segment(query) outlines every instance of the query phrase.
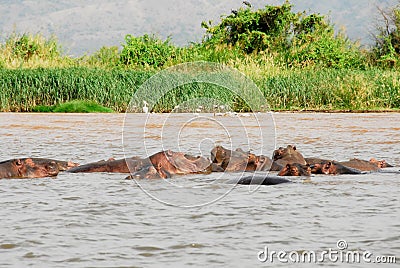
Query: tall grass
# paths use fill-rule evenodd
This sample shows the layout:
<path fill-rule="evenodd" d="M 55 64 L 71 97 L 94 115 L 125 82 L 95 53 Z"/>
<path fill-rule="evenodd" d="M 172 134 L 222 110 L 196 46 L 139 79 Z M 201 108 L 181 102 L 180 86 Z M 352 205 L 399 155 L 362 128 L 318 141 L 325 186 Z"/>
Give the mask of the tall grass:
<path fill-rule="evenodd" d="M 0 69 L 0 111 L 31 111 L 34 106 L 41 105 L 46 105 L 50 106 L 74 100 L 83 100 L 94 101 L 99 104 L 117 111 L 121 111 L 125 110 L 135 89 L 145 80 L 151 76 L 151 72 L 117 70 L 109 71 L 101 69 L 77 68 L 72 68 L 48 69 L 20 69 L 16 70 Z"/>
<path fill-rule="evenodd" d="M 366 71 L 342 69 L 303 69 L 279 72 L 275 70 L 262 72 L 252 72 L 244 67 L 248 63 L 244 61 L 235 63 L 239 69 L 243 68 L 248 76 L 252 79 L 261 91 L 271 110 L 387 110 L 400 108 L 400 77 L 397 72 L 388 70 L 372 69 Z M 40 105 L 50 106 L 74 100 L 83 100 L 92 101 L 118 112 L 126 111 L 134 93 L 144 81 L 152 76 L 156 72 L 150 71 L 139 71 L 116 69 L 110 70 L 87 68 L 80 68 L 42 69 L 20 69 L 14 70 L 0 69 L 0 111 L 32 111 L 33 107 Z M 157 102 L 153 111 L 158 112 L 166 112 L 191 99 L 198 98 L 216 100 L 213 105 L 222 103 L 237 111 L 245 111 L 249 108 L 235 93 L 223 88 L 198 82 L 194 82 L 176 89 L 170 92 Z"/>

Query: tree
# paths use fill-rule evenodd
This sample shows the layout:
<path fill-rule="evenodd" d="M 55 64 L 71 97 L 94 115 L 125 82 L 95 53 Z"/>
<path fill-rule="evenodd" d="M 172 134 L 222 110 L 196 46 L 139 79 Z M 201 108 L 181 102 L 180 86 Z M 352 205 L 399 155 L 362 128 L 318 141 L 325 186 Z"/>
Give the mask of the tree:
<path fill-rule="evenodd" d="M 374 35 L 375 41 L 375 45 L 373 51 L 377 60 L 387 66 L 392 67 L 398 65 L 398 61 L 400 57 L 400 3 L 394 7 L 384 10 L 378 7 L 378 10 L 383 20 L 382 24 L 377 26 L 377 34 Z"/>

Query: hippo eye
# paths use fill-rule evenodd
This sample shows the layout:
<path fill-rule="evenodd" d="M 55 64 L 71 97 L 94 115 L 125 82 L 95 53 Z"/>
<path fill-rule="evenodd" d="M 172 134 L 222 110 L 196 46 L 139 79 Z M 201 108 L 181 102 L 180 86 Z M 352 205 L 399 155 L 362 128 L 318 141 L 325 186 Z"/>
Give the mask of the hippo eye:
<path fill-rule="evenodd" d="M 15 163 L 17 166 L 21 166 L 22 165 L 22 161 L 19 159 L 17 159 Z"/>

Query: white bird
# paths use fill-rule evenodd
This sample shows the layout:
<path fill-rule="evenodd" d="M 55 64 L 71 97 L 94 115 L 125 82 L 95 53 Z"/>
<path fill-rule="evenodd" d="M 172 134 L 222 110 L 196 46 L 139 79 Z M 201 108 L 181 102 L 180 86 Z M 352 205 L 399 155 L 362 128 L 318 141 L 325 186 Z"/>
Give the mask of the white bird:
<path fill-rule="evenodd" d="M 144 107 L 143 105 L 142 109 L 144 113 L 148 113 L 148 104 L 144 99 L 143 101 Z"/>

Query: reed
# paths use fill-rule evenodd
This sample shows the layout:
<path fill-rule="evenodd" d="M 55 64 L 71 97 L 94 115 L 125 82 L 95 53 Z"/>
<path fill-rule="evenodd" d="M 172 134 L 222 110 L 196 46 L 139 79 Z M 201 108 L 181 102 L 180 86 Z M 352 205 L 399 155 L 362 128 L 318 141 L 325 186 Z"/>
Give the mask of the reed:
<path fill-rule="evenodd" d="M 272 110 L 349 110 L 353 111 L 366 110 L 398 110 L 400 106 L 400 77 L 397 71 L 374 69 L 364 70 L 336 69 L 298 69 L 290 70 L 277 66 L 258 70 L 256 63 L 253 68 L 246 59 L 230 62 L 254 81 L 264 96 L 267 103 Z M 122 112 L 126 111 L 133 95 L 140 86 L 156 72 L 118 69 L 109 70 L 78 67 L 71 68 L 50 68 L 28 69 L 0 69 L 0 110 L 4 112 L 9 111 L 32 111 L 37 106 L 52 106 L 75 100 L 93 101 L 116 112 Z M 247 111 L 249 107 L 241 98 L 231 91 L 222 87 L 198 82 L 194 82 L 172 90 L 157 102 L 153 111 L 158 112 L 168 112 L 180 105 L 180 112 L 192 111 L 193 107 L 189 105 L 185 106 L 181 103 L 188 103 L 194 99 L 202 99 L 204 106 L 208 103 L 210 108 L 223 104 L 235 111 Z"/>

